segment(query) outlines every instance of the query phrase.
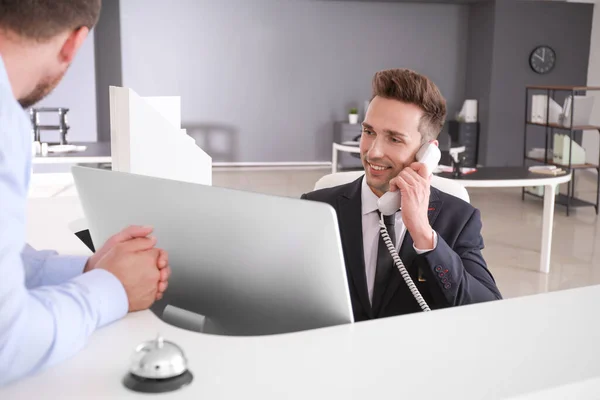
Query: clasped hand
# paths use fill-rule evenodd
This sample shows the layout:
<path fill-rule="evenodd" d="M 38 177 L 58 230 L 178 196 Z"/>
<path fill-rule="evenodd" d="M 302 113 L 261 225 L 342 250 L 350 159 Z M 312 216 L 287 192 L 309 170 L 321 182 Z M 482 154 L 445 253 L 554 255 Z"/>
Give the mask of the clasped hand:
<path fill-rule="evenodd" d="M 153 231 L 152 227 L 131 226 L 109 238 L 106 242 L 94 255 L 90 257 L 85 267 L 84 272 L 99 268 L 107 270 L 117 277 L 124 287 L 127 294 L 129 305 L 129 311 L 136 311 L 149 308 L 155 300 L 160 300 L 167 288 L 171 270 L 168 263 L 168 253 L 164 250 L 155 248 L 157 238 L 149 236 Z"/>

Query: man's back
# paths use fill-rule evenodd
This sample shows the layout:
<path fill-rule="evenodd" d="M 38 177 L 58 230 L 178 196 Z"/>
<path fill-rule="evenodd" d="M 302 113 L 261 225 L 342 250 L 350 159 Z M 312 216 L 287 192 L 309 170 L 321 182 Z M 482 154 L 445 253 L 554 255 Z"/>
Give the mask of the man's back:
<path fill-rule="evenodd" d="M 106 271 L 95 271 L 81 276 L 87 257 L 58 258 L 54 252 L 37 252 L 25 244 L 25 209 L 31 163 L 31 146 L 29 121 L 24 111 L 14 98 L 2 58 L 0 59 L 0 274 L 3 278 L 0 287 L 0 383 L 10 380 L 26 371 L 33 371 L 37 365 L 50 364 L 84 345 L 87 335 L 100 326 L 126 314 L 127 299 L 122 286 L 116 278 Z M 114 294 L 116 299 L 110 301 L 104 309 L 97 305 L 107 301 L 103 298 L 106 290 Z M 58 285 L 53 287 L 44 285 Z"/>
<path fill-rule="evenodd" d="M 149 237 L 152 227 L 129 227 L 113 236 L 91 257 L 62 256 L 53 251 L 38 251 L 25 244 L 25 213 L 32 153 L 32 128 L 24 110 L 32 106 L 49 93 L 60 81 L 100 14 L 100 0 L 1 0 L 0 5 L 0 277 L 0 385 L 45 368 L 72 355 L 84 346 L 93 331 L 124 316 L 128 312 L 147 308 L 165 292 L 169 271 L 166 252 L 155 248 L 156 239 Z"/>

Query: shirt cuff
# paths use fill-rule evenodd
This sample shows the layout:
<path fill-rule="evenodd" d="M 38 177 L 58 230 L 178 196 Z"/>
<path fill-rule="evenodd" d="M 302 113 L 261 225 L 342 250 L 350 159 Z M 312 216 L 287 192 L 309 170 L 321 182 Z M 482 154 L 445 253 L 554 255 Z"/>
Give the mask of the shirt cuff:
<path fill-rule="evenodd" d="M 44 263 L 43 268 L 43 285 L 58 285 L 70 280 L 82 274 L 89 257 L 85 256 L 54 255 L 47 258 Z"/>
<path fill-rule="evenodd" d="M 111 273 L 102 269 L 94 269 L 71 280 L 86 288 L 91 302 L 95 307 L 98 312 L 98 327 L 102 327 L 122 318 L 127 314 L 129 306 L 128 302 L 128 298 L 122 283 Z"/>
<path fill-rule="evenodd" d="M 422 250 L 423 249 L 418 249 L 413 245 L 414 250 L 418 253 L 416 254 L 422 254 L 435 250 L 437 246 L 438 240 L 438 236 L 436 231 L 434 229 L 433 231 L 433 240 L 434 244 L 432 249 Z"/>

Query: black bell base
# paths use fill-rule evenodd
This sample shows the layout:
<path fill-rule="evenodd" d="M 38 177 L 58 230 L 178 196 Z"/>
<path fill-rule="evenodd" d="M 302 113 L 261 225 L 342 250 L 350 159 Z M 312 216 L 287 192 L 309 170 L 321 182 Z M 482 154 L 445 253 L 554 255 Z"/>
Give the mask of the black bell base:
<path fill-rule="evenodd" d="M 152 379 L 139 377 L 130 373 L 125 376 L 123 380 L 123 383 L 125 387 L 133 391 L 143 393 L 162 393 L 174 391 L 190 384 L 193 379 L 193 375 L 188 370 L 186 372 L 176 377 L 165 379 Z"/>

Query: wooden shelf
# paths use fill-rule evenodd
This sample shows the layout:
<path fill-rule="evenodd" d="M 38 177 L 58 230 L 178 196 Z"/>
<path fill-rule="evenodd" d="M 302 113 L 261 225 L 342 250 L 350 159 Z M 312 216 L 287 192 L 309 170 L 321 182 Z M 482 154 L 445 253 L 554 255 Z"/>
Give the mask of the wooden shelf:
<path fill-rule="evenodd" d="M 588 202 L 574 197 L 570 198 L 569 206 L 577 208 L 578 207 L 596 207 L 595 203 Z M 568 197 L 560 192 L 555 199 L 555 203 L 566 206 Z M 543 198 L 543 196 L 539 196 L 538 194 L 530 192 L 525 188 L 525 194 L 535 197 L 539 198 Z"/>
<path fill-rule="evenodd" d="M 555 129 L 570 130 L 598 130 L 600 133 L 600 126 L 588 125 L 576 125 L 572 127 L 566 126 L 561 125 L 556 123 L 547 123 L 549 124 L 533 122 L 528 121 L 527 124 L 532 125 L 544 127 L 550 127 Z"/>
<path fill-rule="evenodd" d="M 592 90 L 600 90 L 600 87 L 577 86 L 563 85 L 546 86 L 534 85 L 530 85 L 526 86 L 527 89 L 548 90 L 569 90 L 567 91 L 573 90 L 577 91 Z"/>
<path fill-rule="evenodd" d="M 561 133 L 568 133 L 572 140 L 574 131 L 582 132 L 585 131 L 595 131 L 600 134 L 600 125 L 582 125 L 564 126 L 562 123 L 571 124 L 571 119 L 564 120 L 560 120 L 560 123 L 550 123 L 546 117 L 546 121 L 538 122 L 533 122 L 529 120 L 528 111 L 532 102 L 531 98 L 530 90 L 536 90 L 552 97 L 557 92 L 561 91 L 567 95 L 589 91 L 600 91 L 600 86 L 552 85 L 545 86 L 541 85 L 526 85 L 525 119 L 524 132 L 523 136 L 524 164 L 527 165 L 527 160 L 545 165 L 550 165 L 560 167 L 569 171 L 572 175 L 572 179 L 567 186 L 568 191 L 567 196 L 560 194 L 556 199 L 556 203 L 566 205 L 566 214 L 568 217 L 570 208 L 586 206 L 594 206 L 597 215 L 599 215 L 600 209 L 600 166 L 593 163 L 573 164 L 569 167 L 568 163 L 572 161 L 572 159 L 565 160 L 567 164 L 554 162 L 552 157 L 548 157 L 549 146 L 551 149 L 552 144 L 549 140 L 548 133 L 553 133 L 555 130 Z M 575 198 L 575 173 L 584 169 L 595 169 L 597 173 L 596 194 L 596 203 L 591 203 Z M 544 132 L 546 143 L 544 150 L 545 155 L 542 157 L 529 157 L 527 149 L 528 129 L 529 125 L 544 127 Z M 540 130 L 533 134 L 540 134 Z M 544 161 L 547 157 L 549 161 Z M 572 111 L 574 106 L 571 106 Z"/>
<path fill-rule="evenodd" d="M 526 156 L 525 159 L 533 161 L 536 161 L 544 164 L 557 166 L 567 168 L 568 170 L 569 166 L 566 164 L 556 163 L 550 160 L 544 162 L 544 158 L 530 157 Z M 575 164 L 571 165 L 571 169 L 587 169 L 591 168 L 598 169 L 599 167 L 600 166 L 594 164 L 588 163 L 584 164 Z"/>

